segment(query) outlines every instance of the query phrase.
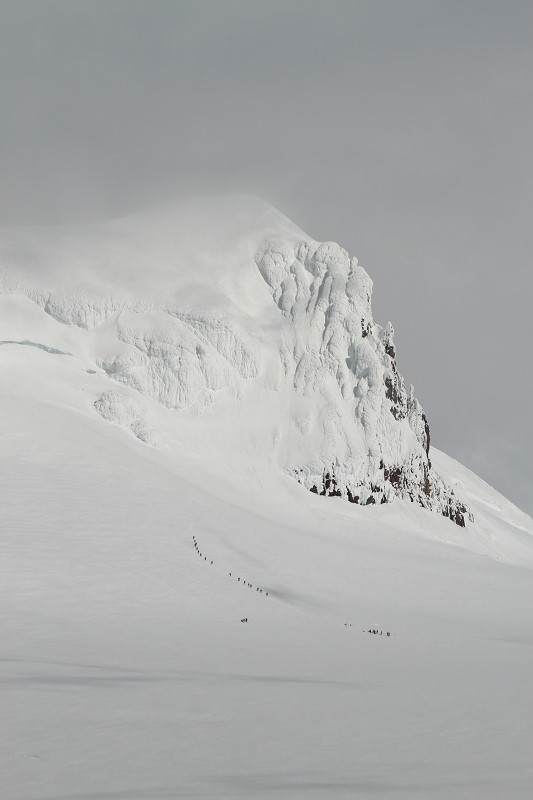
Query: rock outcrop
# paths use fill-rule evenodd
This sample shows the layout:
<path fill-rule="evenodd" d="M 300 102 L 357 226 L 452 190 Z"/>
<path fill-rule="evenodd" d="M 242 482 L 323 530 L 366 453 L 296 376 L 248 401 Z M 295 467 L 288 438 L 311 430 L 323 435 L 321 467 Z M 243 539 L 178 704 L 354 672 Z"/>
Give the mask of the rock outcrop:
<path fill-rule="evenodd" d="M 293 392 L 293 406 L 299 410 L 301 437 L 309 439 L 310 447 L 296 446 L 294 452 L 308 451 L 305 463 L 287 463 L 287 471 L 307 489 L 320 495 L 342 497 L 350 502 L 365 505 L 391 502 L 397 497 L 410 500 L 449 518 L 463 527 L 471 513 L 432 468 L 429 456 L 430 434 L 427 418 L 411 387 L 407 389 L 397 368 L 393 326 L 389 323 L 383 328 L 373 321 L 371 308 L 372 282 L 366 271 L 337 244 L 330 242 L 319 244 L 305 241 L 295 246 L 285 241 L 265 241 L 256 256 L 256 263 L 281 313 L 293 322 L 281 354 L 287 389 Z"/>

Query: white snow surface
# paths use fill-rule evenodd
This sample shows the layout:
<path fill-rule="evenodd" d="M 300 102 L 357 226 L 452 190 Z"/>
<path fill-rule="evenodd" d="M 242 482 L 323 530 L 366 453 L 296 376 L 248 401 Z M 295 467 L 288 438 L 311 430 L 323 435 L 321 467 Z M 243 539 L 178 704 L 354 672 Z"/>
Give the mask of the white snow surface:
<path fill-rule="evenodd" d="M 67 338 L 73 354 L 84 357 L 114 381 L 172 410 L 217 417 L 217 428 L 230 434 L 228 444 L 245 461 L 257 451 L 292 475 L 307 489 L 364 504 L 388 502 L 402 496 L 463 523 L 470 513 L 430 466 L 427 421 L 412 387 L 407 391 L 396 367 L 392 324 L 383 328 L 373 322 L 371 306 L 372 283 L 366 271 L 335 242 L 316 243 L 267 204 L 255 199 L 235 197 L 228 201 L 212 201 L 88 228 L 11 229 L 0 236 L 0 291 L 17 301 L 29 300 L 44 313 L 33 315 L 37 328 L 42 327 L 44 314 L 59 325 L 45 324 L 55 342 Z M 131 403 L 115 392 L 112 411 L 108 400 L 98 399 L 96 405 L 106 419 L 131 427 Z M 218 425 L 218 416 L 230 404 L 239 417 L 245 413 L 254 426 L 236 441 L 235 425 Z M 66 337 L 61 327 L 78 329 Z M 156 442 L 155 432 L 145 441 Z"/>
<path fill-rule="evenodd" d="M 530 798 L 532 780 L 533 520 L 465 468 L 432 447 L 431 509 L 442 510 L 443 497 L 459 497 L 474 515 L 464 528 L 403 498 L 367 507 L 305 491 L 313 481 L 332 468 L 341 486 L 372 492 L 381 473 L 377 459 L 427 470 L 420 408 L 391 365 L 392 327 L 379 328 L 371 318 L 369 276 L 336 244 L 319 245 L 259 199 L 235 198 L 199 203 L 92 228 L 2 231 L 0 315 L 0 399 L 2 508 L 0 578 L 2 637 L 1 796 L 9 800 L 105 800 L 131 798 L 455 798 Z M 399 420 L 392 413 L 381 388 L 387 375 L 397 381 Z"/>

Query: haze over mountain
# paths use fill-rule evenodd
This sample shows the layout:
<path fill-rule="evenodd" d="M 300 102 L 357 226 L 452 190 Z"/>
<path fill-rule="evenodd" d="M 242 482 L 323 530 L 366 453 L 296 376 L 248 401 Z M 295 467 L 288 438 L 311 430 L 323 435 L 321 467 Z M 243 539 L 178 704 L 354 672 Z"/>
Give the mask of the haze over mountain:
<path fill-rule="evenodd" d="M 530 795 L 533 728 L 529 710 L 532 626 L 533 520 L 464 467 L 431 447 L 427 416 L 401 376 L 391 326 L 374 322 L 371 307 L 372 276 L 336 242 L 318 243 L 272 207 L 257 198 L 235 196 L 185 204 L 93 226 L 14 227 L 0 231 L 1 472 L 4 556 L 0 566 L 5 686 L 3 734 L 8 798 L 295 798 L 326 797 L 525 798 Z"/>
<path fill-rule="evenodd" d="M 393 320 L 403 370 L 430 414 L 433 443 L 463 462 L 531 514 L 533 461 L 525 442 L 533 439 L 530 405 L 533 375 L 527 368 L 531 338 L 529 319 L 533 302 L 530 263 L 533 239 L 528 210 L 533 206 L 532 158 L 533 4 L 527 0 L 450 2 L 402 0 L 401 4 L 377 0 L 270 0 L 265 4 L 239 0 L 76 0 L 0 0 L 1 105 L 0 220 L 23 224 L 103 220 L 194 193 L 245 191 L 264 196 L 320 241 L 335 240 L 369 267 L 377 289 L 373 308 L 377 321 Z"/>

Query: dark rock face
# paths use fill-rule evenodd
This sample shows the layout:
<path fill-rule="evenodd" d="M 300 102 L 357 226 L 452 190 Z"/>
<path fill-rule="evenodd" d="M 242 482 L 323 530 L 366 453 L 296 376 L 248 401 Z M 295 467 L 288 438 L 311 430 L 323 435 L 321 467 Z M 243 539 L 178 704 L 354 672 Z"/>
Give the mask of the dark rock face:
<path fill-rule="evenodd" d="M 387 399 L 391 401 L 390 411 L 396 420 L 404 419 L 408 413 L 407 405 L 404 394 L 399 386 L 396 372 L 392 376 L 388 375 L 384 381 L 386 389 L 385 395 Z"/>
<path fill-rule="evenodd" d="M 422 413 L 422 418 L 424 425 L 424 446 L 427 454 L 429 457 L 430 441 L 430 431 L 429 424 L 426 417 L 425 413 Z"/>
<path fill-rule="evenodd" d="M 438 506 L 442 515 L 461 527 L 465 527 L 467 520 L 473 521 L 473 517 L 469 510 L 437 476 L 433 475 L 429 463 L 422 465 L 422 482 L 418 485 L 413 479 L 416 468 L 411 471 L 406 470 L 404 466 L 388 466 L 382 463 L 381 468 L 382 479 L 369 484 L 365 480 L 360 486 L 361 494 L 355 494 L 353 490 L 336 477 L 334 465 L 324 474 L 321 481 L 311 487 L 310 491 L 321 496 L 332 497 L 344 497 L 348 502 L 367 506 L 392 502 L 397 496 L 417 503 L 424 508 L 433 510 Z M 294 475 L 301 482 L 299 474 Z"/>
<path fill-rule="evenodd" d="M 362 338 L 366 338 L 371 332 L 372 328 L 372 324 L 370 322 L 366 321 L 363 319 L 361 319 L 362 334 Z"/>

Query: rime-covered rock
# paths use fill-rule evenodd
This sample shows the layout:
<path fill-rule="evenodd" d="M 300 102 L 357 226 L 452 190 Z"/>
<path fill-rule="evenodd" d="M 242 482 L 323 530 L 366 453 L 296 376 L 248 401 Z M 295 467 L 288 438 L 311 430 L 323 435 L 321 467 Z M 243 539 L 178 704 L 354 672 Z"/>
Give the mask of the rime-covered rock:
<path fill-rule="evenodd" d="M 463 527 L 471 513 L 432 468 L 429 456 L 430 434 L 426 416 L 411 387 L 406 390 L 403 378 L 397 369 L 393 327 L 390 321 L 384 328 L 373 322 L 371 306 L 372 282 L 365 270 L 336 243 L 311 244 L 303 241 L 293 246 L 285 241 L 265 241 L 255 255 L 258 268 L 282 314 L 292 321 L 292 335 L 286 339 L 281 357 L 288 391 L 293 393 L 308 406 L 305 426 L 299 426 L 303 436 L 310 436 L 316 449 L 307 463 L 287 463 L 287 470 L 306 488 L 320 495 L 342 497 L 350 502 L 365 505 L 390 502 L 396 497 L 410 500 L 444 515 Z"/>

